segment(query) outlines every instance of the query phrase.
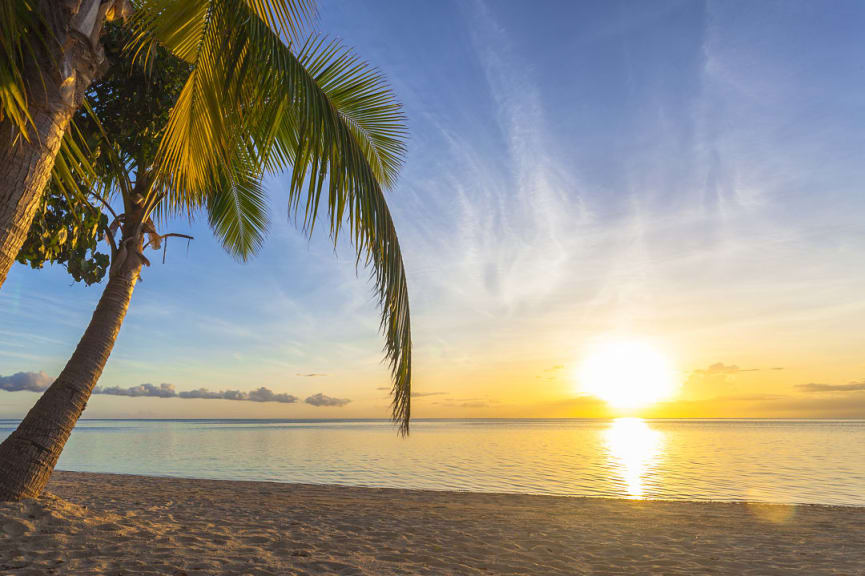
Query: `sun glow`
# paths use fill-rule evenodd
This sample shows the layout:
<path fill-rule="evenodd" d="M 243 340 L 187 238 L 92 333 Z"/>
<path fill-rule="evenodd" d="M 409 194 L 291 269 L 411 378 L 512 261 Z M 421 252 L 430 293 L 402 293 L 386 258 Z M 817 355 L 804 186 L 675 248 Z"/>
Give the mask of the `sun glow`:
<path fill-rule="evenodd" d="M 674 371 L 666 357 L 651 345 L 640 341 L 624 341 L 616 340 L 602 342 L 590 350 L 576 375 L 582 393 L 598 397 L 614 408 L 627 411 L 646 406 L 672 397 L 678 386 Z"/>
<path fill-rule="evenodd" d="M 639 498 L 643 496 L 646 477 L 656 465 L 663 453 L 664 435 L 660 432 L 651 428 L 646 422 L 638 418 L 618 418 L 604 431 L 604 439 L 613 468 L 621 478 L 628 496 L 632 498 Z"/>

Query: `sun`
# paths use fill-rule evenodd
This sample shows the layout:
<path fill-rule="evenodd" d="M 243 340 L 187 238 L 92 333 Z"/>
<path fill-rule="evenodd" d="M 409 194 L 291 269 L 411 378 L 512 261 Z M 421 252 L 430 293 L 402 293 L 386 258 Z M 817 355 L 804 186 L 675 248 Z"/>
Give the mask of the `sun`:
<path fill-rule="evenodd" d="M 654 347 L 645 342 L 637 340 L 609 340 L 600 343 L 590 349 L 575 376 L 582 393 L 595 396 L 603 400 L 613 408 L 625 411 L 644 407 L 669 398 L 674 395 L 678 386 L 676 376 L 667 357 Z"/>

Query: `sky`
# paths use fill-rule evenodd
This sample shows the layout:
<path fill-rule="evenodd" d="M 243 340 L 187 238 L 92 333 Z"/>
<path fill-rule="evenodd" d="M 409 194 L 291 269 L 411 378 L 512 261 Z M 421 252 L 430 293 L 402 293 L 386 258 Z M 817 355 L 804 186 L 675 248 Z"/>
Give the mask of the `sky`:
<path fill-rule="evenodd" d="M 385 73 L 404 107 L 410 131 L 405 168 L 388 197 L 403 250 L 412 305 L 415 417 L 608 417 L 624 413 L 588 392 L 580 369 L 603 342 L 639 342 L 663 358 L 676 385 L 673 395 L 627 412 L 646 417 L 865 417 L 865 192 L 865 5 L 860 2 L 588 2 L 323 0 L 319 6 L 318 32 L 341 39 Z M 308 240 L 287 213 L 284 175 L 267 180 L 272 197 L 268 240 L 258 257 L 243 265 L 226 255 L 203 222 L 174 221 L 165 231 L 191 233 L 193 242 L 170 240 L 165 264 L 158 257 L 143 271 L 119 340 L 84 417 L 213 418 L 387 418 L 390 382 L 378 330 L 378 311 L 366 270 L 356 270 L 350 245 L 333 246 L 321 230 Z M 41 388 L 60 372 L 88 322 L 102 288 L 76 285 L 62 267 L 31 270 L 16 264 L 0 293 L 0 389 Z M 21 417 L 38 398 L 33 391 L 0 391 L 0 417 Z"/>

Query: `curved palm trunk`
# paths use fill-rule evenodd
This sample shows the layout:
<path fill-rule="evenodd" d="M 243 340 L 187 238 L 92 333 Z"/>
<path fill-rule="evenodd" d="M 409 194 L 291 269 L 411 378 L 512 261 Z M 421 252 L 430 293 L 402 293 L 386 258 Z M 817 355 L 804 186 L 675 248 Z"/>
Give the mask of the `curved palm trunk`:
<path fill-rule="evenodd" d="M 33 117 L 36 130 L 30 134 L 31 141 L 27 142 L 19 136 L 17 144 L 12 142 L 14 129 L 8 121 L 0 125 L 0 287 L 4 282 L 8 272 L 25 240 L 33 218 L 50 176 L 61 141 L 74 111 L 73 106 L 59 105 L 37 111 Z"/>
<path fill-rule="evenodd" d="M 85 93 L 103 65 L 104 56 L 98 41 L 108 3 L 100 4 L 100 0 L 84 0 L 80 2 L 58 2 L 54 0 L 37 1 L 37 11 L 41 14 L 50 33 L 36 62 L 26 62 L 25 81 L 28 86 L 28 106 L 33 123 L 28 132 L 29 142 L 7 117 L 0 125 L 0 288 L 24 241 L 52 170 L 64 134 Z"/>
<path fill-rule="evenodd" d="M 112 350 L 125 315 L 143 262 L 132 252 L 110 277 L 90 322 L 75 351 L 56 381 L 49 387 L 13 433 L 0 446 L 0 500 L 16 500 L 39 495 L 47 483 L 70 434 L 86 405 Z M 142 245 L 139 239 L 137 246 L 139 253 Z"/>

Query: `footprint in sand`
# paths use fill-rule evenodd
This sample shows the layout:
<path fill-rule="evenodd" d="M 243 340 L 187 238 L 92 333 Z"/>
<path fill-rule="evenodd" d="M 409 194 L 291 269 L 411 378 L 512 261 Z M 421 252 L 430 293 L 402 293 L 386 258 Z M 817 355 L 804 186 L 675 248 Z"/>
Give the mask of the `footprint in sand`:
<path fill-rule="evenodd" d="M 311 557 L 312 554 L 308 551 L 304 550 L 294 550 L 289 554 L 293 557 L 301 557 L 306 558 Z"/>
<path fill-rule="evenodd" d="M 24 520 L 20 520 L 12 519 L 14 520 L 9 520 L 2 524 L 2 529 L 3 533 L 11 537 L 19 537 L 26 534 L 34 532 L 35 528 L 33 524 Z"/>

